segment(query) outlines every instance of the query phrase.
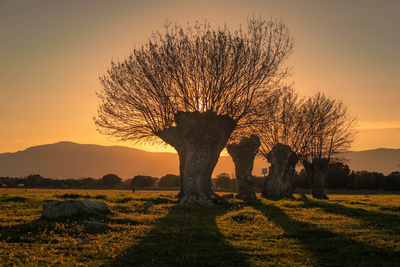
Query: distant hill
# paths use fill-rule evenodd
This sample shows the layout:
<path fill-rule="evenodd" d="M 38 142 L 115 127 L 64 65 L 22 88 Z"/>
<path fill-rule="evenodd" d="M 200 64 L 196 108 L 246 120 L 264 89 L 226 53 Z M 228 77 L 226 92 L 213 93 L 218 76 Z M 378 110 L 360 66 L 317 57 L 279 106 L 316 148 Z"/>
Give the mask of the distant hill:
<path fill-rule="evenodd" d="M 44 177 L 61 178 L 69 178 L 90 177 L 97 178 L 109 173 L 114 173 L 124 178 L 129 178 L 139 174 L 149 175 L 159 177 L 169 173 L 178 174 L 178 158 L 177 154 L 164 152 L 159 153 L 155 152 L 149 152 L 132 148 L 120 146 L 106 146 L 87 144 L 79 144 L 71 142 L 60 142 L 58 143 L 31 147 L 23 151 L 12 153 L 6 153 L 0 154 L 0 176 L 25 176 L 29 174 L 38 173 Z M 227 172 L 232 173 L 234 169 L 232 161 L 230 157 L 221 157 L 214 172 L 215 175 L 222 172 Z"/>
<path fill-rule="evenodd" d="M 379 149 L 359 151 L 355 151 L 349 152 L 346 156 L 349 165 L 351 169 L 356 170 L 363 170 L 380 172 L 386 174 L 386 175 L 394 171 L 400 171 L 400 149 L 393 149 L 379 148 Z"/>
<path fill-rule="evenodd" d="M 0 176 L 7 176 L 20 177 L 35 173 L 41 174 L 43 177 L 60 178 L 69 178 L 90 177 L 97 178 L 109 173 L 114 173 L 124 178 L 130 178 L 135 175 L 142 174 L 160 177 L 168 173 L 178 174 L 178 158 L 177 154 L 164 152 L 160 153 L 156 152 L 148 152 L 137 149 L 120 146 L 106 146 L 86 144 L 79 144 L 71 142 L 60 142 L 58 143 L 31 147 L 23 151 L 12 153 L 6 153 L 0 154 Z M 365 151 L 350 152 L 347 158 L 350 159 L 349 164 L 352 169 L 359 170 L 365 170 L 382 172 L 386 174 L 399 169 L 400 159 L 400 149 L 377 149 Z M 225 172 L 232 174 L 234 170 L 233 162 L 229 156 L 224 156 L 219 159 L 213 175 Z M 261 175 L 261 168 L 267 167 L 266 160 L 256 158 L 253 175 Z"/>

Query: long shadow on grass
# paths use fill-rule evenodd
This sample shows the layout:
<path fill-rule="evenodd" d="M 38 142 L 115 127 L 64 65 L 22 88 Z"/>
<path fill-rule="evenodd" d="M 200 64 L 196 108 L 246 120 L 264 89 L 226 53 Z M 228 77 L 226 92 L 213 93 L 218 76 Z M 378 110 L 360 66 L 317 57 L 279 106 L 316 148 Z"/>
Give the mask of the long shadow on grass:
<path fill-rule="evenodd" d="M 129 248 L 106 265 L 115 266 L 249 266 L 244 255 L 240 254 L 234 247 L 227 242 L 219 230 L 215 220 L 217 216 L 220 216 L 226 213 L 229 209 L 220 207 L 211 208 L 174 206 L 170 210 L 167 215 L 159 220 L 156 225 L 143 239 L 133 246 Z"/>
<path fill-rule="evenodd" d="M 37 242 L 41 240 L 43 236 L 42 235 L 43 232 L 49 232 L 53 231 L 56 227 L 56 222 L 52 221 L 46 221 L 41 219 L 37 219 L 27 223 L 18 224 L 10 226 L 0 226 L 0 241 L 4 241 L 8 243 L 24 243 Z"/>
<path fill-rule="evenodd" d="M 259 200 L 249 203 L 253 208 L 261 212 L 271 221 L 286 232 L 285 237 L 297 240 L 303 244 L 305 248 L 313 254 L 318 265 L 325 266 L 365 266 L 380 266 L 385 265 L 394 266 L 400 262 L 400 253 L 391 250 L 375 247 L 365 243 L 359 242 L 341 235 L 319 227 L 313 224 L 295 220 L 289 217 L 282 209 L 272 204 L 265 204 Z"/>
<path fill-rule="evenodd" d="M 386 231 L 390 233 L 396 234 L 400 234 L 400 216 L 398 215 L 378 212 L 364 209 L 360 208 L 352 208 L 344 206 L 340 204 L 331 203 L 324 201 L 320 201 L 308 199 L 300 199 L 303 203 L 302 207 L 307 208 L 320 208 L 329 213 L 335 214 L 342 215 L 363 221 L 367 224 L 377 226 Z"/>
<path fill-rule="evenodd" d="M 8 226 L 0 226 L 0 241 L 4 241 L 8 243 L 21 243 L 44 242 L 52 242 L 54 234 L 67 234 L 71 236 L 81 236 L 81 234 L 89 234 L 94 235 L 102 233 L 109 230 L 108 226 L 104 225 L 104 227 L 93 226 L 84 224 L 82 220 L 90 218 L 89 216 L 81 218 L 76 218 L 69 220 L 64 220 L 59 222 L 52 220 L 48 220 L 40 218 L 26 223 L 19 224 Z M 105 217 L 95 222 L 104 223 L 113 223 L 126 224 L 123 220 L 113 219 Z M 57 226 L 58 223 L 63 224 L 64 228 Z"/>

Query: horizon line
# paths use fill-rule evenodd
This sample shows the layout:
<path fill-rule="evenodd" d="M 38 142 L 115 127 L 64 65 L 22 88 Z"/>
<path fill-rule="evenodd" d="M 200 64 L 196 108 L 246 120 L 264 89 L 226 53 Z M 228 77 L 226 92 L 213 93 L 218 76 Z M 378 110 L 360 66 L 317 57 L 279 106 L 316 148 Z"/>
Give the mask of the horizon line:
<path fill-rule="evenodd" d="M 71 143 L 79 145 L 92 145 L 106 147 L 119 147 L 133 149 L 151 153 L 162 153 L 177 154 L 177 152 L 159 151 L 152 151 L 144 149 L 137 148 L 126 145 L 117 145 L 119 144 L 111 145 L 104 144 L 88 143 L 80 143 L 75 141 L 63 140 L 64 141 L 60 141 L 49 143 L 41 144 L 29 146 L 24 149 L 19 150 L 12 152 L 0 152 L 0 154 L 11 154 L 25 151 L 28 149 L 36 147 L 49 145 L 53 145 L 61 143 Z M 354 152 L 369 151 L 382 149 L 393 150 L 400 150 L 400 146 L 399 148 L 397 148 L 378 147 L 374 148 L 362 149 L 349 150 L 349 152 Z M 224 149 L 223 151 L 220 153 L 223 153 Z M 227 156 L 229 155 L 224 155 Z"/>

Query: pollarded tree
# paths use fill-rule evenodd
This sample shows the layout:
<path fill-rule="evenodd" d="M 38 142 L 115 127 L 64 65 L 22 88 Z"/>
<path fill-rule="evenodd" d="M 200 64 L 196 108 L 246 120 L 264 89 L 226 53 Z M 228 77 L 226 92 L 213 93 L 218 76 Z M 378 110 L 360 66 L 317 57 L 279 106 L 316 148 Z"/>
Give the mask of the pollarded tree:
<path fill-rule="evenodd" d="M 322 93 L 318 93 L 311 97 L 299 99 L 296 92 L 292 89 L 274 91 L 273 97 L 264 100 L 264 104 L 259 106 L 261 115 L 253 126 L 253 130 L 261 139 L 260 154 L 268 160 L 271 164 L 269 175 L 265 181 L 263 196 L 278 198 L 290 196 L 292 190 L 291 181 L 294 175 L 296 163 L 300 160 L 309 176 L 312 187 L 312 193 L 315 198 L 326 198 L 324 191 L 324 184 L 328 162 L 339 160 L 342 154 L 347 151 L 354 139 L 355 118 L 349 115 L 343 102 L 327 97 Z M 269 107 L 264 109 L 263 105 Z"/>
<path fill-rule="evenodd" d="M 278 90 L 274 90 L 270 97 L 264 100 L 260 106 L 259 104 L 260 115 L 257 119 L 257 123 L 253 124 L 253 131 L 257 133 L 261 140 L 260 155 L 266 158 L 268 154 L 276 144 L 280 143 L 289 146 L 298 155 L 303 154 L 311 142 L 313 137 L 313 125 L 311 124 L 303 106 L 305 101 L 303 98 L 300 98 L 294 88 L 290 87 L 283 87 Z"/>
<path fill-rule="evenodd" d="M 265 158 L 271 165 L 268 176 L 265 180 L 264 186 L 262 191 L 264 197 L 273 198 L 277 199 L 292 196 L 292 183 L 294 179 L 295 169 L 297 163 L 300 155 L 305 151 L 308 144 L 310 144 L 312 136 L 310 127 L 305 123 L 306 119 L 302 111 L 302 99 L 300 99 L 294 89 L 290 87 L 283 87 L 278 90 L 273 91 L 271 95 L 259 106 L 259 116 L 254 124 L 252 124 L 252 131 L 260 137 L 261 145 L 259 151 L 259 155 Z"/>
<path fill-rule="evenodd" d="M 119 63 L 112 62 L 107 75 L 101 78 L 102 89 L 98 95 L 101 102 L 95 122 L 101 132 L 125 140 L 157 142 L 161 141 L 174 147 L 178 153 L 180 161 L 181 191 L 180 195 L 182 204 L 194 203 L 208 205 L 218 202 L 219 198 L 211 191 L 211 174 L 218 160 L 221 151 L 225 146 L 234 129 L 244 124 L 249 114 L 254 114 L 254 109 L 266 93 L 288 74 L 287 69 L 283 65 L 293 48 L 293 43 L 286 26 L 280 22 L 250 19 L 246 30 L 231 31 L 226 27 L 215 29 L 208 24 L 196 24 L 192 27 L 184 28 L 180 26 L 171 27 L 167 25 L 164 32 L 156 32 L 146 45 L 134 50 L 129 58 Z"/>
<path fill-rule="evenodd" d="M 355 134 L 356 118 L 349 114 L 346 107 L 343 102 L 326 96 L 322 93 L 318 93 L 304 101 L 302 108 L 302 113 L 305 119 L 305 124 L 311 131 L 311 141 L 299 157 L 310 179 L 312 190 L 312 194 L 314 198 L 327 199 L 325 192 L 325 182 L 327 175 L 328 163 L 343 160 L 343 153 L 348 151 L 355 138 Z"/>
<path fill-rule="evenodd" d="M 258 151 L 260 144 L 259 138 L 255 135 L 251 135 L 250 137 L 246 137 L 242 138 L 240 142 L 227 145 L 227 150 L 231 157 L 235 165 L 235 169 L 238 186 L 238 193 L 236 197 L 240 199 L 247 200 L 251 200 L 256 198 L 254 191 L 254 178 L 252 175 L 254 159 Z"/>

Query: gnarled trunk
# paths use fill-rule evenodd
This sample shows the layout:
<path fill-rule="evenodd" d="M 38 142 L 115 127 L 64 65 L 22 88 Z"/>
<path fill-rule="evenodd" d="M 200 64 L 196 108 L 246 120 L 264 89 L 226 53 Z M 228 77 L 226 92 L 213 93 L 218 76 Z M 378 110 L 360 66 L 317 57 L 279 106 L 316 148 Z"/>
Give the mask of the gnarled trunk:
<path fill-rule="evenodd" d="M 222 202 L 220 198 L 211 190 L 211 176 L 219 157 L 220 153 L 225 146 L 230 136 L 236 125 L 235 121 L 228 116 L 221 116 L 209 111 L 204 113 L 194 112 L 178 112 L 175 116 L 175 120 L 176 126 L 165 129 L 156 134 L 162 139 L 176 149 L 179 155 L 180 162 L 181 190 L 179 194 L 181 204 L 190 204 L 211 205 Z"/>
<path fill-rule="evenodd" d="M 236 197 L 240 199 L 247 200 L 256 199 L 256 196 L 253 189 L 254 181 L 252 174 L 254 159 L 258 151 L 260 144 L 259 138 L 255 135 L 251 135 L 250 138 L 244 138 L 237 144 L 232 144 L 227 147 L 228 152 L 231 156 L 234 162 L 237 181 L 238 183 L 238 193 Z"/>
<path fill-rule="evenodd" d="M 325 193 L 325 183 L 327 175 L 328 160 L 323 158 L 314 158 L 312 164 L 312 173 L 311 180 L 312 190 L 312 194 L 313 198 L 322 199 L 328 199 L 327 195 Z"/>
<path fill-rule="evenodd" d="M 277 143 L 267 155 L 267 159 L 271 164 L 267 178 L 265 179 L 264 186 L 262 194 L 263 197 L 275 199 L 289 198 L 293 197 L 292 183 L 295 171 L 295 167 L 298 161 L 298 158 L 295 152 L 293 152 L 290 146 L 279 143 Z"/>

